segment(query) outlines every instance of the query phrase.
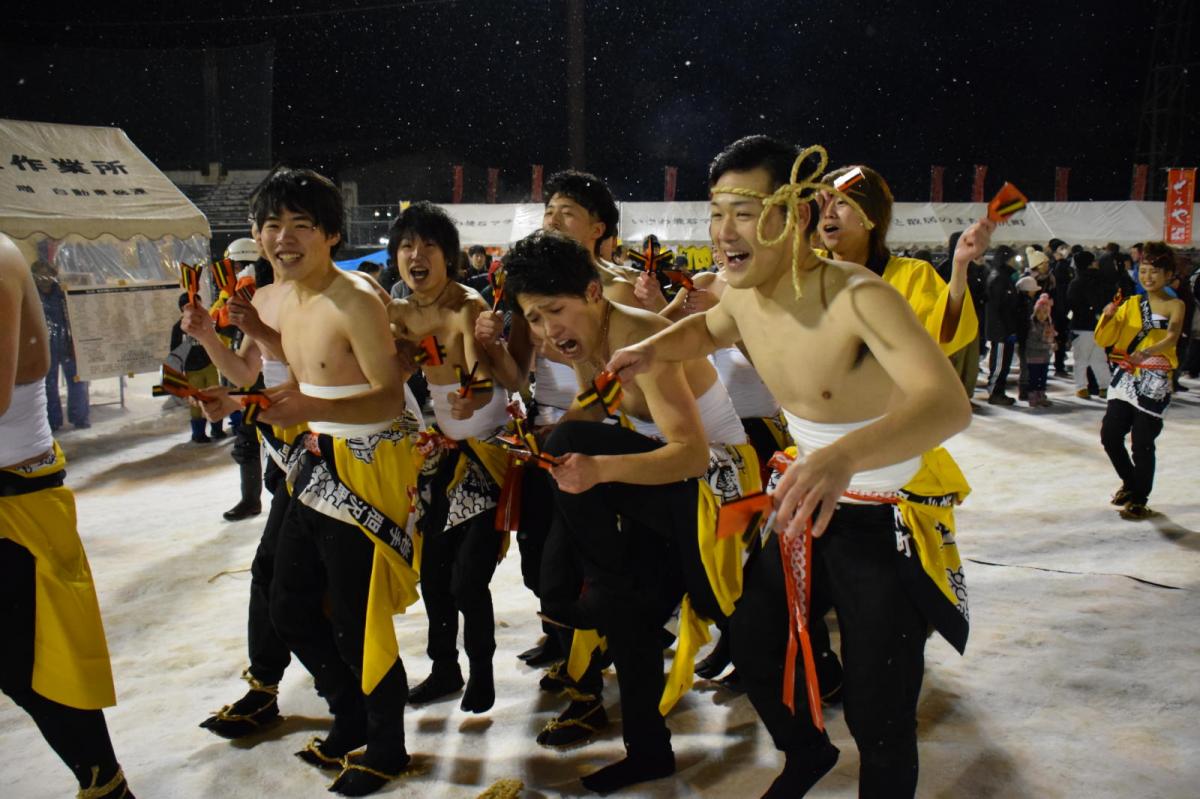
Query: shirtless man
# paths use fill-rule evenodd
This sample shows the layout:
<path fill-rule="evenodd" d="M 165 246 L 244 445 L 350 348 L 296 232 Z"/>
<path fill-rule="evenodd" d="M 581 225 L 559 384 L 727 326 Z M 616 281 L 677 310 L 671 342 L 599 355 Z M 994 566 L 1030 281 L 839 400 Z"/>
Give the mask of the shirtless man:
<path fill-rule="evenodd" d="M 711 233 L 726 262 L 727 287 L 718 305 L 614 355 L 607 367 L 628 379 L 659 363 L 695 358 L 740 340 L 784 412 L 799 453 L 773 492 L 778 532 L 802 546 L 808 521 L 812 520 L 814 582 L 826 581 L 842 626 L 845 717 L 860 750 L 860 796 L 913 796 L 917 782 L 916 708 L 922 675 L 926 630 L 931 623 L 962 651 L 966 636 L 966 604 L 956 550 L 940 574 L 926 573 L 912 549 L 931 547 L 930 533 L 909 513 L 918 503 L 900 488 L 941 499 L 939 522 L 952 529 L 948 506 L 968 490 L 948 455 L 934 447 L 968 425 L 971 411 L 947 359 L 919 323 L 903 297 L 862 266 L 817 258 L 806 241 L 814 210 L 809 187 L 793 186 L 786 208 L 762 202 L 787 182 L 797 150 L 764 136 L 735 141 L 710 166 Z M 795 624 L 795 610 L 788 608 L 778 545 L 773 534 L 750 573 L 731 625 L 734 660 L 756 708 L 787 762 L 766 797 L 801 796 L 836 763 L 837 751 L 800 706 L 793 715 L 781 700 L 780 672 L 785 666 L 789 624 Z M 983 251 L 990 235 L 985 225 L 966 231 L 959 249 Z M 953 549 L 952 536 L 938 537 L 927 555 L 935 561 Z M 898 499 L 908 528 L 899 536 L 890 504 Z M 796 667 L 794 695 L 804 702 L 802 668 Z M 844 494 L 849 490 L 867 497 L 849 505 Z M 765 212 L 761 240 L 756 228 Z"/>
<path fill-rule="evenodd" d="M 319 767 L 342 769 L 330 790 L 345 795 L 365 795 L 378 789 L 408 766 L 402 717 L 408 688 L 390 617 L 415 601 L 414 541 L 404 531 L 416 469 L 409 439 L 415 425 L 405 418 L 404 374 L 388 329 L 387 311 L 373 287 L 338 270 L 330 258 L 342 239 L 343 215 L 340 192 L 329 180 L 309 170 L 278 168 L 262 185 L 252 201 L 252 214 L 261 232 L 261 243 L 280 281 L 292 287 L 282 296 L 277 317 L 282 353 L 294 381 L 265 391 L 271 404 L 259 413 L 259 421 L 282 429 L 308 422 L 303 446 L 292 446 L 292 499 L 280 530 L 270 594 L 270 617 L 280 638 L 313 675 L 319 693 L 327 699 L 335 721 L 326 739 L 314 738 L 298 756 Z M 365 753 L 350 753 L 366 743 Z"/>
<path fill-rule="evenodd" d="M 637 307 L 630 270 L 607 261 L 616 240 L 619 212 L 613 195 L 603 180 L 593 174 L 567 169 L 551 176 L 547 182 L 543 229 L 560 231 L 585 247 L 598 271 L 606 300 Z M 476 338 L 489 354 L 506 383 L 513 388 L 524 384 L 531 371 L 534 376 L 534 396 L 536 411 L 531 420 L 534 429 L 548 429 L 568 410 L 578 390 L 570 363 L 539 339 L 520 314 L 514 314 L 507 343 L 500 340 L 505 325 L 502 313 L 480 313 L 476 325 Z M 542 471 L 527 471 L 522 483 L 521 526 L 518 536 L 525 585 L 538 596 L 541 555 L 550 522 L 552 504 L 551 485 Z M 547 625 L 543 625 L 546 636 L 539 644 L 517 656 L 531 666 L 550 665 L 566 656 L 559 637 Z M 584 692 L 601 690 L 599 667 L 590 671 Z M 543 686 L 558 689 L 563 683 L 554 673 Z"/>
<path fill-rule="evenodd" d="M 470 663 L 470 674 L 460 708 L 482 714 L 495 703 L 492 658 L 495 650 L 494 619 L 489 583 L 502 552 L 503 537 L 494 530 L 494 515 L 507 464 L 507 454 L 490 440 L 507 424 L 507 393 L 498 386 L 463 389 L 462 381 L 491 381 L 494 371 L 487 349 L 478 345 L 474 335 L 476 318 L 489 308 L 477 291 L 457 282 L 458 233 L 447 212 L 430 202 L 415 202 L 393 222 L 388 250 L 394 251 L 400 276 L 413 292 L 403 299 L 391 300 L 388 311 L 395 337 L 413 346 L 424 339 L 435 352 L 421 362 L 440 433 L 454 443 L 438 447 L 424 463 L 419 487 L 423 544 L 421 587 L 429 619 L 427 653 L 432 663 L 431 675 L 412 690 L 409 699 L 414 705 L 431 702 L 461 690 L 464 683 L 457 656 L 458 614 L 463 614 L 464 647 Z"/>
<path fill-rule="evenodd" d="M 715 620 L 724 616 L 701 567 L 697 540 L 699 491 L 707 491 L 717 502 L 739 496 L 747 480 L 758 486 L 757 463 L 732 404 L 712 365 L 700 358 L 681 364 L 658 364 L 625 385 L 617 408 L 576 403 L 552 433 L 544 449 L 562 460 L 550 468 L 557 511 L 546 545 L 541 574 L 541 599 L 547 617 L 578 630 L 597 630 L 606 636 L 620 686 L 624 738 L 629 757 L 584 778 L 586 788 L 603 793 L 675 772 L 669 734 L 658 705 L 664 691 L 661 627 L 687 590 L 701 615 Z M 518 241 L 504 258 L 508 290 L 530 325 L 573 366 L 580 389 L 591 387 L 610 352 L 664 328 L 668 322 L 655 314 L 609 301 L 603 294 L 599 272 L 579 243 L 547 230 Z M 538 741 L 555 745 L 579 741 L 557 733 L 596 730 L 605 716 L 598 693 L 576 698 Z M 606 416 L 620 413 L 633 429 L 602 423 Z"/>
<path fill-rule="evenodd" d="M 0 637 L 5 642 L 0 661 L 0 688 L 32 717 L 48 744 L 72 771 L 87 799 L 133 799 L 117 761 L 101 708 L 115 705 L 115 693 L 99 608 L 87 558 L 75 526 L 74 493 L 64 485 L 65 457 L 52 438 L 46 410 L 45 378 L 50 357 L 46 323 L 31 271 L 14 243 L 0 233 Z"/>

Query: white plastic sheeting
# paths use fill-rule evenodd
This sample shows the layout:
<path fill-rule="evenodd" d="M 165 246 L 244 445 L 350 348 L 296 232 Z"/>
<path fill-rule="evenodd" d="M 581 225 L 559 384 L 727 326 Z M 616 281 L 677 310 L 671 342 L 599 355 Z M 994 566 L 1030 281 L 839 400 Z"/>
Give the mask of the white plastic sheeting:
<path fill-rule="evenodd" d="M 1155 202 L 1114 201 L 1100 202 L 1033 203 L 996 231 L 994 243 L 1022 244 L 1045 243 L 1051 238 L 1060 238 L 1072 244 L 1097 247 L 1113 240 L 1125 247 L 1135 242 L 1163 239 L 1163 204 Z M 621 240 L 639 244 L 646 235 L 655 234 L 665 243 L 708 243 L 708 201 L 619 203 Z M 985 203 L 899 203 L 895 204 L 887 243 L 894 248 L 944 245 L 952 232 L 962 230 L 985 213 Z M 453 204 L 444 206 L 458 224 L 462 245 L 506 246 L 540 227 L 543 207 L 539 204 Z M 1195 236 L 1200 236 L 1200 225 L 1194 225 Z M 1193 246 L 1200 246 L 1200 239 L 1193 239 Z M 1194 212 L 1200 219 L 1200 204 Z"/>

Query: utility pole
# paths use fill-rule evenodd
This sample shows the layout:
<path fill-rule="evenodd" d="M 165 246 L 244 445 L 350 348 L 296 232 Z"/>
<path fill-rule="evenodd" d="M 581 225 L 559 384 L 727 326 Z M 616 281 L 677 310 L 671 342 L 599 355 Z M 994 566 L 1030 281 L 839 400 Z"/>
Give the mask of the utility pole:
<path fill-rule="evenodd" d="M 585 144 L 586 140 L 585 119 L 585 55 L 584 4 L 583 0 L 567 0 L 567 46 L 568 50 L 567 91 L 569 162 L 572 168 L 581 169 L 586 168 Z"/>

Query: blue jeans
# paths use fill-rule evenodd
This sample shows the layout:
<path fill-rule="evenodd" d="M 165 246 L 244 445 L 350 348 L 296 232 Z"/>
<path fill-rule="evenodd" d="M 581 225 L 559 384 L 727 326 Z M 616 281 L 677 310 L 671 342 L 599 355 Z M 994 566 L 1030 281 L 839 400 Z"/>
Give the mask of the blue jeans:
<path fill-rule="evenodd" d="M 89 408 L 88 381 L 75 381 L 77 370 L 74 357 L 68 353 L 59 352 L 52 348 L 50 367 L 45 379 L 47 400 L 47 412 L 49 424 L 52 430 L 58 430 L 63 425 L 63 417 L 59 391 L 59 372 L 60 366 L 68 387 L 67 396 L 68 420 L 77 427 L 85 427 L 89 425 Z"/>

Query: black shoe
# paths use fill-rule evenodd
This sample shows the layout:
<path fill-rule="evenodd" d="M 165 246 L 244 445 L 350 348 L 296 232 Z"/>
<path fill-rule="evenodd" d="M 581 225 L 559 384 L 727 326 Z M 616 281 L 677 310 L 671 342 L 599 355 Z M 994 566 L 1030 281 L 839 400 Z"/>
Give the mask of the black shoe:
<path fill-rule="evenodd" d="M 457 662 L 449 663 L 439 663 L 435 662 L 429 677 L 412 689 L 409 694 L 408 702 L 415 705 L 429 703 L 447 697 L 463 688 L 464 682 L 460 668 Z"/>
<path fill-rule="evenodd" d="M 466 712 L 481 713 L 488 711 L 495 703 L 495 691 L 492 664 L 490 660 L 484 661 L 471 661 L 470 668 L 470 675 L 459 707 Z"/>
<path fill-rule="evenodd" d="M 1142 520 L 1147 519 L 1155 515 L 1154 511 L 1150 509 L 1144 504 L 1130 502 L 1118 513 L 1122 518 L 1128 520 Z"/>
<path fill-rule="evenodd" d="M 738 670 L 735 668 L 716 682 L 727 690 L 736 693 L 745 693 L 745 688 Z"/>
<path fill-rule="evenodd" d="M 549 668 L 539 680 L 539 689 L 545 691 L 552 693 L 559 692 L 569 687 L 574 687 L 574 682 L 567 673 L 566 661 L 560 661 Z"/>
<path fill-rule="evenodd" d="M 586 789 L 601 794 L 607 794 L 635 784 L 670 776 L 675 773 L 675 760 L 670 745 L 666 743 L 665 748 L 641 752 L 627 747 L 627 757 L 582 778 L 581 782 Z"/>
<path fill-rule="evenodd" d="M 988 402 L 989 405 L 1005 406 L 1010 406 L 1015 405 L 1016 400 L 1006 395 L 998 395 L 989 397 Z"/>
<path fill-rule="evenodd" d="M 117 764 L 115 774 L 107 781 L 103 783 L 99 782 L 100 767 L 94 765 L 91 769 L 91 784 L 80 789 L 76 795 L 80 799 L 134 799 L 134 795 L 129 789 L 122 770 Z"/>
<path fill-rule="evenodd" d="M 237 521 L 261 514 L 262 510 L 261 503 L 250 501 L 243 499 L 237 503 L 234 507 L 223 513 L 223 518 L 228 521 Z"/>
<path fill-rule="evenodd" d="M 826 739 L 816 751 L 810 747 L 787 751 L 783 770 L 761 799 L 789 799 L 802 796 L 836 765 L 840 751 Z"/>
<path fill-rule="evenodd" d="M 539 644 L 521 653 L 517 657 L 528 665 L 535 667 L 545 666 L 565 659 L 557 636 L 547 634 Z"/>
<path fill-rule="evenodd" d="M 555 719 L 550 721 L 536 737 L 536 742 L 541 745 L 552 747 L 566 747 L 586 743 L 608 724 L 607 714 L 603 706 L 602 698 L 578 693 L 565 710 Z"/>
<path fill-rule="evenodd" d="M 277 701 L 277 686 L 269 686 L 267 690 L 257 690 L 253 688 L 244 696 L 232 705 L 227 705 L 202 722 L 199 726 L 221 737 L 233 740 L 255 733 L 279 721 L 280 717 Z"/>
<path fill-rule="evenodd" d="M 728 666 L 730 662 L 730 649 L 726 636 L 722 635 L 709 654 L 696 665 L 695 674 L 704 679 L 713 679 L 720 675 Z"/>
<path fill-rule="evenodd" d="M 369 751 L 349 753 L 341 760 L 341 771 L 328 789 L 329 792 L 345 796 L 366 796 L 379 790 L 389 782 L 402 776 L 409 764 L 411 758 L 405 752 L 398 758 L 389 758 L 390 762 L 377 764 L 372 762 Z"/>
<path fill-rule="evenodd" d="M 1115 492 L 1110 501 L 1113 505 L 1121 507 L 1129 503 L 1131 495 L 1129 491 L 1123 486 Z"/>

